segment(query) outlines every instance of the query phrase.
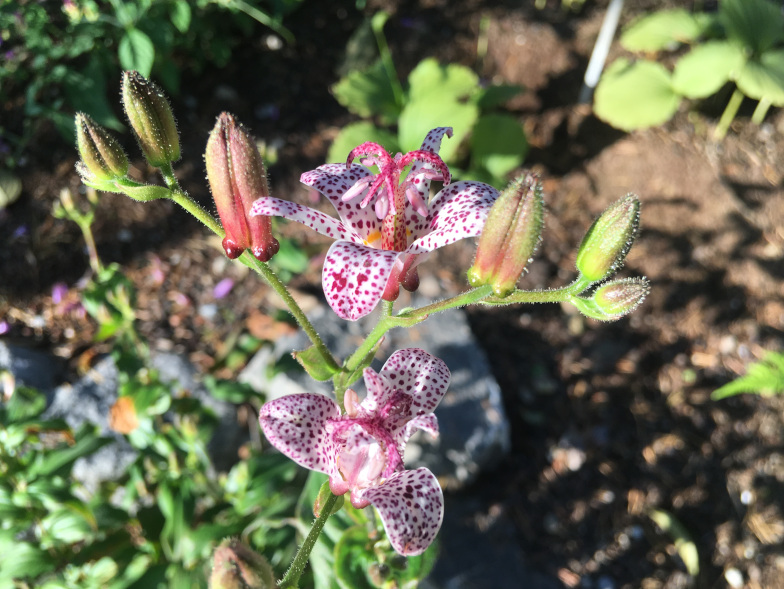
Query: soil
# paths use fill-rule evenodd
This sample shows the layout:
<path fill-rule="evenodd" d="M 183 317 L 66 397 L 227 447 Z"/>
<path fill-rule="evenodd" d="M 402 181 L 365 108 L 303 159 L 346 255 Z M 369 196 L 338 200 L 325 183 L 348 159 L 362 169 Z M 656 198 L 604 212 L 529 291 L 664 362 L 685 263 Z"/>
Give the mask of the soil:
<path fill-rule="evenodd" d="M 630 318 L 606 325 L 587 320 L 566 306 L 468 310 L 472 328 L 487 353 L 502 389 L 513 434 L 513 450 L 499 468 L 462 493 L 479 498 L 486 509 L 469 524 L 485 531 L 501 520 L 512 521 L 521 558 L 565 587 L 630 588 L 725 587 L 739 571 L 745 588 L 784 588 L 784 399 L 748 395 L 714 402 L 709 394 L 784 341 L 784 114 L 773 110 L 761 126 L 752 125 L 743 109 L 724 142 L 714 142 L 715 105 L 687 105 L 663 127 L 625 134 L 606 126 L 575 100 L 607 2 L 586 2 L 580 12 L 565 11 L 552 0 L 540 11 L 530 3 L 471 0 L 368 1 L 365 15 L 383 7 L 393 14 L 385 30 L 402 78 L 426 55 L 474 67 L 485 79 L 525 85 L 527 91 L 507 106 L 524 124 L 532 147 L 525 164 L 543 175 L 548 213 L 542 250 L 521 283 L 524 288 L 559 286 L 573 277 L 574 250 L 594 217 L 616 198 L 634 191 L 642 200 L 642 231 L 620 275 L 645 275 L 653 282 L 650 297 Z M 217 113 L 229 109 L 279 153 L 269 171 L 273 193 L 308 203 L 311 196 L 298 182 L 299 174 L 322 163 L 327 147 L 341 126 L 353 120 L 330 95 L 348 38 L 363 19 L 352 3 L 338 10 L 310 0 L 289 21 L 298 43 L 271 51 L 264 33 L 226 69 L 184 79 L 185 93 L 174 100 L 186 152 L 177 172 L 189 192 L 209 207 L 200 152 Z M 144 205 L 111 195 L 102 196 L 95 229 L 101 256 L 124 265 L 139 291 L 139 327 L 153 347 L 183 352 L 205 370 L 237 371 L 223 361 L 241 332 L 272 339 L 280 327 L 271 319 L 276 303 L 265 288 L 222 255 L 217 243 L 189 216 L 165 201 Z M 9 324 L 8 340 L 55 350 L 76 373 L 104 348 L 92 341 L 93 327 L 78 309 L 78 282 L 88 268 L 76 227 L 49 214 L 62 188 L 80 193 L 73 148 L 45 133 L 21 169 L 24 196 L 0 216 L 0 316 Z M 420 271 L 433 272 L 445 290 L 462 289 L 473 246 L 467 242 L 442 251 Z M 291 224 L 280 230 L 299 239 L 314 256 L 307 272 L 290 283 L 304 299 L 319 297 L 321 239 Z M 696 547 L 699 558 L 699 575 L 690 578 L 672 535 L 652 523 L 652 509 L 672 514 Z M 476 45 L 483 17 L 489 22 L 487 55 L 477 60 Z M 225 276 L 235 280 L 233 291 L 218 302 L 212 288 Z M 63 302 L 53 301 L 52 286 L 63 281 L 70 289 Z M 634 2 L 622 20 L 657 3 Z M 153 179 L 151 171 L 138 159 L 133 173 Z"/>

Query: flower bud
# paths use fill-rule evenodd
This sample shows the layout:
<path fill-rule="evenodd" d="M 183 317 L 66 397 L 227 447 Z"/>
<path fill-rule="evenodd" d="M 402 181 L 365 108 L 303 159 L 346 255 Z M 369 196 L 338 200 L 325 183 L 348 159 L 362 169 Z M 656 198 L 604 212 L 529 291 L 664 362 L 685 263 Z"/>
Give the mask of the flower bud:
<path fill-rule="evenodd" d="M 215 204 L 226 234 L 222 244 L 227 256 L 233 260 L 249 248 L 256 258 L 265 262 L 278 252 L 279 242 L 271 235 L 271 218 L 266 216 L 249 217 L 248 213 L 253 202 L 258 198 L 269 195 L 264 164 L 254 141 L 242 126 L 228 113 L 223 112 L 218 118 L 207 144 L 205 157 L 208 179 Z"/>
<path fill-rule="evenodd" d="M 77 113 L 75 119 L 78 148 L 84 167 L 89 175 L 99 180 L 113 180 L 127 175 L 129 164 L 127 156 L 118 142 L 111 136 L 107 130 L 95 123 L 93 119 L 83 113 Z"/>
<path fill-rule="evenodd" d="M 213 556 L 213 567 L 209 582 L 209 589 L 273 589 L 277 587 L 272 569 L 267 560 L 259 554 L 253 551 L 238 539 L 225 539 L 216 549 Z"/>
<path fill-rule="evenodd" d="M 540 241 L 543 222 L 543 202 L 541 186 L 537 176 L 533 174 L 526 174 L 513 182 L 500 196 L 490 211 L 483 231 L 480 238 L 474 263 L 468 272 L 468 281 L 474 286 L 490 284 L 497 296 L 504 297 L 511 293 L 529 261 L 536 250 Z"/>
<path fill-rule="evenodd" d="M 628 194 L 606 209 L 602 214 L 593 224 L 584 237 L 577 254 L 576 267 L 584 277 L 591 282 L 596 282 L 601 280 L 617 270 L 622 264 L 638 233 L 640 203 L 635 194 Z"/>
<path fill-rule="evenodd" d="M 134 71 L 127 71 L 123 73 L 122 86 L 122 100 L 125 111 L 131 125 L 134 130 L 146 159 L 152 166 L 162 167 L 180 159 L 179 138 L 171 106 L 160 88 Z"/>
<path fill-rule="evenodd" d="M 632 312 L 644 301 L 650 290 L 648 279 L 644 278 L 630 278 L 611 281 L 598 287 L 590 298 L 576 297 L 571 300 L 583 314 L 594 319 L 605 321 L 616 320 Z"/>

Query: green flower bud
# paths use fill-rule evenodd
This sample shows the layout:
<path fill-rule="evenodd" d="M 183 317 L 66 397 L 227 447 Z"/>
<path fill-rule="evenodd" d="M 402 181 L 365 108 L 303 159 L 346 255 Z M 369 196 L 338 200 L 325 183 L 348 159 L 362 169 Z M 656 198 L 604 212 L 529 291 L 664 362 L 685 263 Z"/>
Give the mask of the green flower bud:
<path fill-rule="evenodd" d="M 527 174 L 512 182 L 500 196 L 490 211 L 478 244 L 476 256 L 473 266 L 468 270 L 468 280 L 472 286 L 491 284 L 496 296 L 503 297 L 514 291 L 517 282 L 540 243 L 543 224 L 543 212 L 544 208 L 541 185 L 536 174 Z"/>
<path fill-rule="evenodd" d="M 225 539 L 216 549 L 213 556 L 213 567 L 209 582 L 209 589 L 273 589 L 277 587 L 272 568 L 264 557 L 253 551 L 238 539 Z"/>
<path fill-rule="evenodd" d="M 205 156 L 208 181 L 218 213 L 226 234 L 222 244 L 229 259 L 235 259 L 247 248 L 259 260 L 266 262 L 279 250 L 279 243 L 271 234 L 271 218 L 266 216 L 248 216 L 249 210 L 256 199 L 269 195 L 264 164 L 255 142 L 243 127 L 228 113 L 223 112 L 218 118 L 208 140 Z"/>
<path fill-rule="evenodd" d="M 605 278 L 620 268 L 637 235 L 639 227 L 639 220 L 640 202 L 636 195 L 628 194 L 606 209 L 602 214 L 593 224 L 584 237 L 577 254 L 576 267 L 585 278 L 591 282 L 596 282 Z"/>
<path fill-rule="evenodd" d="M 134 71 L 127 71 L 123 73 L 122 86 L 122 102 L 129 121 L 137 137 L 141 148 L 147 160 L 152 166 L 159 167 L 165 166 L 180 159 L 180 149 L 179 138 L 172 110 L 168 100 L 158 86 Z"/>
<path fill-rule="evenodd" d="M 591 318 L 603 321 L 611 321 L 616 320 L 632 312 L 644 301 L 650 290 L 650 285 L 647 279 L 643 277 L 622 279 L 607 282 L 596 289 L 590 298 L 575 297 L 571 300 L 583 314 Z"/>
<path fill-rule="evenodd" d="M 101 181 L 110 181 L 127 175 L 129 164 L 128 157 L 118 142 L 111 136 L 107 130 L 97 124 L 94 120 L 84 113 L 77 113 L 75 119 L 78 149 L 83 165 L 81 175 L 86 171 L 88 176 Z"/>
<path fill-rule="evenodd" d="M 129 186 L 118 185 L 117 190 L 129 197 L 140 202 L 146 202 L 163 198 L 169 198 L 171 195 L 171 191 L 163 186 L 153 185 Z"/>

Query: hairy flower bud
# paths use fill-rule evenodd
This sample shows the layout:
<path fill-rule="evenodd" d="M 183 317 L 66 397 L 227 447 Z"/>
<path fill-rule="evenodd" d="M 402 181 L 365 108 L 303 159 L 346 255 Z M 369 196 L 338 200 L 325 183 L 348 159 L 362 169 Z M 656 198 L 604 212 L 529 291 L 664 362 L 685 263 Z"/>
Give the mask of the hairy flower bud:
<path fill-rule="evenodd" d="M 273 589 L 277 587 L 272 569 L 267 560 L 237 539 L 225 539 L 216 549 L 213 556 L 213 567 L 209 582 L 209 589 Z"/>
<path fill-rule="evenodd" d="M 123 73 L 122 86 L 122 102 L 129 121 L 138 139 L 141 148 L 147 160 L 152 166 L 162 167 L 180 159 L 180 148 L 178 132 L 171 107 L 165 95 L 159 87 L 134 71 L 127 71 Z"/>
<path fill-rule="evenodd" d="M 129 166 L 129 162 L 126 154 L 118 142 L 110 135 L 108 131 L 99 125 L 85 113 L 77 113 L 75 119 L 78 149 L 84 166 L 88 175 L 99 180 L 112 180 L 126 176 Z"/>
<path fill-rule="evenodd" d="M 598 287 L 590 298 L 576 297 L 571 300 L 583 314 L 594 319 L 605 321 L 610 321 L 618 319 L 632 312 L 644 301 L 650 290 L 648 279 L 643 278 L 630 278 L 611 281 Z"/>
<path fill-rule="evenodd" d="M 614 272 L 621 266 L 638 233 L 640 204 L 639 200 L 635 194 L 628 194 L 606 209 L 602 214 L 593 224 L 584 237 L 577 254 L 576 267 L 585 278 L 592 282 L 600 281 Z"/>
<path fill-rule="evenodd" d="M 222 244 L 229 259 L 235 259 L 247 248 L 259 260 L 266 262 L 279 250 L 279 242 L 271 235 L 271 218 L 267 216 L 248 216 L 249 209 L 255 200 L 269 194 L 263 161 L 254 141 L 242 126 L 228 113 L 223 112 L 218 118 L 207 144 L 205 159 L 208 179 L 215 204 L 226 234 Z"/>
<path fill-rule="evenodd" d="M 533 174 L 526 174 L 513 182 L 500 196 L 490 211 L 478 244 L 476 256 L 473 266 L 468 270 L 468 280 L 474 286 L 490 284 L 497 296 L 504 297 L 511 293 L 529 261 L 536 250 L 540 241 L 543 222 L 543 202 L 541 186 L 537 176 Z"/>

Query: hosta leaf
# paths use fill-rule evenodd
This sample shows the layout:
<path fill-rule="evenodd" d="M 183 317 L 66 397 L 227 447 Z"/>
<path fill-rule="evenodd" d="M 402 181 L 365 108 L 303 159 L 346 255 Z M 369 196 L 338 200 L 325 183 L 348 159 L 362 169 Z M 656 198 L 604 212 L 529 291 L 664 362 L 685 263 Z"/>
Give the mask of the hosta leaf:
<path fill-rule="evenodd" d="M 602 77 L 596 89 L 594 104 L 595 115 L 615 127 L 626 131 L 658 125 L 664 123 L 674 115 L 682 98 L 673 90 L 669 71 L 660 64 L 644 60 L 633 62 L 620 58 L 612 63 Z"/>
<path fill-rule="evenodd" d="M 676 92 L 690 98 L 703 98 L 711 95 L 720 89 L 732 77 L 733 73 L 741 68 L 745 60 L 744 52 L 736 45 L 725 41 L 715 41 L 706 43 L 695 47 L 678 61 L 673 72 L 672 85 Z"/>
<path fill-rule="evenodd" d="M 710 23 L 703 15 L 694 15 L 684 9 L 678 9 L 663 10 L 644 16 L 633 22 L 627 27 L 621 36 L 620 41 L 623 47 L 630 51 L 657 51 L 674 47 L 678 44 L 691 42 L 701 35 Z"/>
<path fill-rule="evenodd" d="M 467 67 L 457 64 L 440 65 L 435 58 L 429 58 L 420 62 L 410 74 L 408 78 L 409 90 L 409 100 L 414 101 L 426 98 L 430 98 L 432 94 L 436 93 L 446 100 L 457 100 L 466 98 L 479 91 L 479 77 Z"/>
<path fill-rule="evenodd" d="M 747 96 L 757 100 L 766 99 L 772 104 L 778 106 L 784 105 L 784 50 L 765 52 L 760 59 L 750 59 L 739 72 L 735 81 L 739 89 Z"/>
<path fill-rule="evenodd" d="M 444 126 L 452 126 L 454 134 L 452 138 L 444 138 L 439 154 L 447 164 L 455 161 L 459 146 L 472 129 L 479 115 L 479 109 L 475 104 L 468 102 L 461 102 L 444 98 L 438 91 L 428 95 L 419 97 L 405 106 L 398 122 L 400 143 L 402 150 L 406 152 L 419 149 L 424 138 L 431 129 Z"/>
<path fill-rule="evenodd" d="M 354 147 L 368 141 L 378 143 L 384 147 L 387 151 L 393 154 L 401 150 L 396 136 L 388 131 L 380 129 L 371 123 L 364 121 L 350 124 L 343 128 L 337 136 L 330 147 L 327 159 L 328 162 L 345 162 L 348 155 Z"/>
<path fill-rule="evenodd" d="M 719 4 L 719 19 L 726 30 L 729 38 L 749 48 L 753 54 L 757 56 L 784 39 L 784 17 L 778 4 L 768 0 L 722 0 Z"/>

